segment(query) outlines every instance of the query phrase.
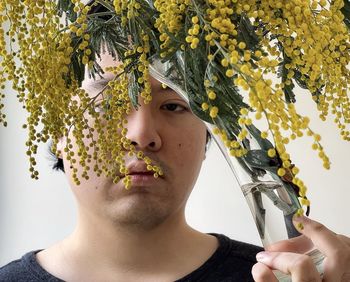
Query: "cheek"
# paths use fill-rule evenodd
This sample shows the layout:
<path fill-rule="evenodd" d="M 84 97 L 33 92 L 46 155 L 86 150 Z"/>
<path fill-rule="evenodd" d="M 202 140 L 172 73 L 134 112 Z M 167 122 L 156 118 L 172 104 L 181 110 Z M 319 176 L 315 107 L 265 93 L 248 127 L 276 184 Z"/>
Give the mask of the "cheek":
<path fill-rule="evenodd" d="M 172 165 L 172 180 L 173 184 L 176 188 L 175 190 L 177 195 L 182 199 L 187 199 L 193 188 L 198 177 L 204 157 L 204 149 L 201 149 L 202 145 L 201 142 L 192 142 L 197 139 L 192 137 L 192 141 L 189 135 L 187 140 L 178 140 L 174 145 L 173 149 L 174 153 L 169 157 L 169 161 Z"/>
<path fill-rule="evenodd" d="M 187 134 L 183 131 L 180 135 L 173 137 L 173 143 L 168 149 L 171 155 L 170 158 L 173 159 L 177 167 L 180 168 L 185 169 L 185 173 L 187 172 L 192 173 L 197 170 L 204 158 L 205 150 L 205 137 L 202 137 L 202 132 L 195 134 L 189 130 Z"/>
<path fill-rule="evenodd" d="M 105 180 L 104 176 L 98 177 L 96 173 L 93 169 L 97 162 L 92 157 L 94 152 L 94 148 L 90 146 L 91 139 L 84 138 L 82 141 L 86 148 L 88 148 L 87 153 L 91 158 L 89 162 L 85 160 L 85 165 L 89 167 L 89 168 L 86 172 L 85 169 L 80 163 L 82 159 L 78 154 L 79 150 L 79 146 L 77 141 L 71 132 L 69 136 L 71 140 L 71 144 L 72 146 L 71 151 L 75 153 L 73 158 L 77 161 L 73 164 L 67 159 L 67 152 L 63 152 L 62 154 L 64 165 L 66 175 L 72 187 L 79 193 L 79 190 L 86 188 L 84 192 L 88 189 L 88 193 L 98 190 L 99 186 L 103 185 Z M 77 186 L 73 179 L 75 173 L 81 183 Z M 81 175 L 83 174 L 87 175 L 89 179 L 87 180 Z M 84 129 L 83 134 L 85 135 L 90 132 Z M 66 145 L 66 140 L 65 138 L 63 144 L 63 150 Z M 97 134 L 93 137 L 96 138 Z"/>

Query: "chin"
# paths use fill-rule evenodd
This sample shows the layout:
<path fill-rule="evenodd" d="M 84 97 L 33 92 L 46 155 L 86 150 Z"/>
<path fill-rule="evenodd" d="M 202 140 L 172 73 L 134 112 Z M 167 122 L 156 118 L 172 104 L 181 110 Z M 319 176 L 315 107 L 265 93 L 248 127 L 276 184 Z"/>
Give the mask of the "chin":
<path fill-rule="evenodd" d="M 155 228 L 165 222 L 172 212 L 165 204 L 158 201 L 148 201 L 146 197 L 139 194 L 138 195 L 134 195 L 124 198 L 123 201 L 118 201 L 117 206 L 114 206 L 109 212 L 109 216 L 114 223 L 124 228 L 139 228 L 143 230 L 149 230 Z"/>

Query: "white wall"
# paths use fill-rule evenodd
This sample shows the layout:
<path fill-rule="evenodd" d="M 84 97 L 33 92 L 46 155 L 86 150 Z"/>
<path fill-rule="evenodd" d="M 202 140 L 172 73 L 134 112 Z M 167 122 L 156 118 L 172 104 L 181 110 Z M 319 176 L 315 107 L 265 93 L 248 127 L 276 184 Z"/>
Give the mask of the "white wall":
<path fill-rule="evenodd" d="M 1 158 L 0 165 L 0 265 L 19 256 L 26 250 L 44 247 L 65 235 L 72 229 L 75 218 L 74 200 L 70 194 L 63 174 L 51 170 L 46 145 L 40 147 L 38 161 L 41 178 L 37 181 L 31 179 L 29 173 L 29 163 L 25 154 L 26 149 L 24 144 L 27 138 L 25 130 L 21 129 L 21 125 L 25 122 L 25 114 L 16 100 L 16 94 L 11 91 L 7 91 L 8 96 L 5 100 L 8 128 L 0 127 L 0 154 Z"/>

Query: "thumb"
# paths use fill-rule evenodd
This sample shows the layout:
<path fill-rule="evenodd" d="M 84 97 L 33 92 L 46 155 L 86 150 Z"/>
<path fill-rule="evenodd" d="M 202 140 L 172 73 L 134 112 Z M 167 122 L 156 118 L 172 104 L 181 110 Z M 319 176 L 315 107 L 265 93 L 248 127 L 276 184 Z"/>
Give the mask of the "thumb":
<path fill-rule="evenodd" d="M 271 245 L 270 245 L 265 248 L 267 251 L 276 252 L 281 252 L 279 251 L 298 253 L 303 254 L 307 252 L 313 248 L 314 246 L 313 242 L 307 237 L 305 235 L 302 235 L 286 240 L 279 241 Z"/>

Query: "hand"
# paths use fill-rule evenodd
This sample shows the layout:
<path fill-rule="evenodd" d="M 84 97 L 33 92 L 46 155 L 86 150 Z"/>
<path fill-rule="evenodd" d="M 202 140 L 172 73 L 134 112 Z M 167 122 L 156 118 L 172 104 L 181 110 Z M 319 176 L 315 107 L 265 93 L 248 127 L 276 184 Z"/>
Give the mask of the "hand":
<path fill-rule="evenodd" d="M 258 253 L 257 258 L 258 263 L 255 264 L 252 269 L 252 274 L 256 282 L 278 282 L 273 273 L 272 269 L 278 270 L 284 273 L 291 275 L 293 282 L 305 282 L 309 281 L 316 282 L 320 281 L 327 282 L 350 282 L 350 238 L 345 236 L 336 234 L 321 224 L 301 215 L 300 217 L 295 217 L 294 223 L 297 227 L 300 222 L 303 226 L 303 229 L 297 229 L 304 235 L 288 240 L 279 242 L 268 247 L 267 251 Z M 326 257 L 323 262 L 324 272 L 323 278 L 321 278 L 314 264 L 309 256 L 304 254 L 305 250 L 308 250 L 312 244 Z"/>

